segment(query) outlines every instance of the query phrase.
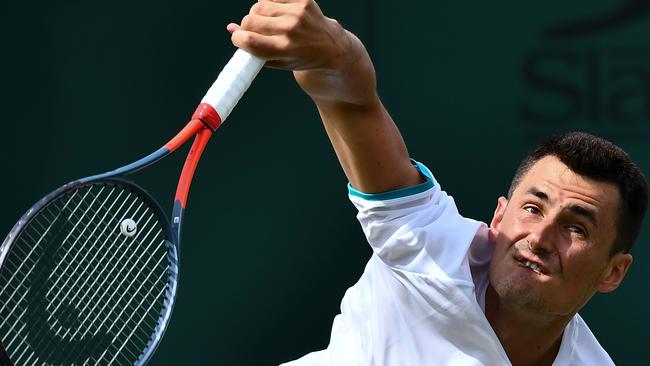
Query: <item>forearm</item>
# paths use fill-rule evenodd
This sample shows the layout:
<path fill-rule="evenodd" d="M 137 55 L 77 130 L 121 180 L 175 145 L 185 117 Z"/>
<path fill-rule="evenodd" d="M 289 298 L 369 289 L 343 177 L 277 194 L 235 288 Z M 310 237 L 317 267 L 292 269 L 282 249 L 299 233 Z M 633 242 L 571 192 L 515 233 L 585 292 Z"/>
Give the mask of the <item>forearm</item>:
<path fill-rule="evenodd" d="M 367 193 L 377 193 L 414 185 L 420 182 L 419 174 L 410 163 L 407 150 L 400 133 L 378 98 L 371 103 L 358 105 L 336 102 L 326 102 L 320 101 L 316 103 L 327 134 L 343 169 L 351 185 L 358 190 Z"/>
<path fill-rule="evenodd" d="M 406 147 L 398 129 L 382 104 L 376 92 L 376 80 L 374 67 L 362 43 L 352 34 L 340 28 L 341 34 L 347 41 L 343 42 L 346 49 L 338 58 L 330 70 L 294 71 L 295 78 L 313 100 L 317 106 L 326 131 L 343 169 L 353 187 L 367 193 L 383 192 L 416 184 L 421 180 L 419 174 L 411 165 Z"/>
<path fill-rule="evenodd" d="M 233 34 L 233 43 L 267 60 L 267 66 L 293 70 L 297 82 L 317 105 L 326 130 L 342 166 L 353 187 L 367 193 L 382 192 L 419 183 L 421 179 L 418 171 L 411 165 L 404 142 L 397 128 L 377 96 L 375 72 L 369 56 L 360 40 L 334 20 L 324 16 L 315 2 L 311 0 L 260 0 L 251 8 L 251 12 L 242 21 L 242 25 L 230 24 L 229 29 Z"/>

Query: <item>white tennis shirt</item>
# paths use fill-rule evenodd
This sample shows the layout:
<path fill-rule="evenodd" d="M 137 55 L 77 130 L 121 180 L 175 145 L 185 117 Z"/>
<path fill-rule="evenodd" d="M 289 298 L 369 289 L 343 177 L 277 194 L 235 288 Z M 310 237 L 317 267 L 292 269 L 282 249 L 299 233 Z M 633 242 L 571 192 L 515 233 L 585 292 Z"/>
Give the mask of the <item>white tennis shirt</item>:
<path fill-rule="evenodd" d="M 370 195 L 359 192 L 350 187 L 350 198 L 359 211 L 357 217 L 374 252 L 359 281 L 346 292 L 341 303 L 341 312 L 333 321 L 330 342 L 326 350 L 311 353 L 284 366 L 326 365 L 338 366 L 357 365 L 386 365 L 407 366 L 430 365 L 511 365 L 503 348 L 484 314 L 484 300 L 488 282 L 488 267 L 492 254 L 492 247 L 487 238 L 487 226 L 483 223 L 462 217 L 458 212 L 454 200 L 443 191 L 425 166 L 416 163 L 429 180 L 419 185 L 387 193 Z M 593 335 L 581 317 L 576 314 L 566 327 L 559 352 L 552 366 L 588 366 L 613 365 L 612 361 Z"/>

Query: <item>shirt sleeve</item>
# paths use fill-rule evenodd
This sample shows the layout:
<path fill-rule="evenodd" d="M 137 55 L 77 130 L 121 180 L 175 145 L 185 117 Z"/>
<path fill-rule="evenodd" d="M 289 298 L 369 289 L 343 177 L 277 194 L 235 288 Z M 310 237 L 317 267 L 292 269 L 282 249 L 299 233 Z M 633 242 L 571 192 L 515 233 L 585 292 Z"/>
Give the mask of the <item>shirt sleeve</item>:
<path fill-rule="evenodd" d="M 378 194 L 366 194 L 348 186 L 350 199 L 359 211 L 357 217 L 375 255 L 391 268 L 439 278 L 444 278 L 462 282 L 472 281 L 468 262 L 468 251 L 473 239 L 482 223 L 462 217 L 459 213 L 452 197 L 446 194 L 430 172 L 422 163 L 412 162 L 428 180 L 416 186 Z"/>

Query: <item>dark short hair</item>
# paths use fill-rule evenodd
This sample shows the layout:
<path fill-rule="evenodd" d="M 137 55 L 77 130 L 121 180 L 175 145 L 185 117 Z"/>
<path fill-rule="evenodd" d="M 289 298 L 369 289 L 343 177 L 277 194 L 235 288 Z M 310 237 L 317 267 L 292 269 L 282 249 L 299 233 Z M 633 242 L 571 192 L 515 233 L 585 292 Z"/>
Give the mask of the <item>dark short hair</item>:
<path fill-rule="evenodd" d="M 609 141 L 587 133 L 579 132 L 572 132 L 566 134 L 554 136 L 541 143 L 521 162 L 513 178 L 508 194 L 509 198 L 531 167 L 542 158 L 548 156 L 555 156 L 577 174 L 601 182 L 613 183 L 618 187 L 621 197 L 620 210 L 617 225 L 617 234 L 611 250 L 610 256 L 620 252 L 626 253 L 630 251 L 639 233 L 646 210 L 648 201 L 648 184 L 642 172 L 623 150 Z"/>

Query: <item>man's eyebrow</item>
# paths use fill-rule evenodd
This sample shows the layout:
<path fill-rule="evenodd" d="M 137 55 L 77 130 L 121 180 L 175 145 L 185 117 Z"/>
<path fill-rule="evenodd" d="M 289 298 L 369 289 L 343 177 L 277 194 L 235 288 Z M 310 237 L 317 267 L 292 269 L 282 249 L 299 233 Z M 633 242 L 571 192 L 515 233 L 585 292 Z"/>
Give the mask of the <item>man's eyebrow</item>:
<path fill-rule="evenodd" d="M 597 226 L 597 216 L 595 211 L 580 205 L 573 204 L 566 207 L 566 209 L 570 211 L 574 214 L 584 217 L 588 220 L 595 226 Z M 546 193 L 535 187 L 531 187 L 525 192 L 534 196 L 545 202 L 550 203 L 550 198 Z"/>
<path fill-rule="evenodd" d="M 582 206 L 574 204 L 567 206 L 567 209 L 577 215 L 582 216 L 586 218 L 595 226 L 597 226 L 597 218 L 596 213 L 592 210 Z"/>
<path fill-rule="evenodd" d="M 550 202 L 550 198 L 549 197 L 546 193 L 535 187 L 531 187 L 525 192 L 534 196 L 535 196 L 543 201 L 548 202 Z"/>

